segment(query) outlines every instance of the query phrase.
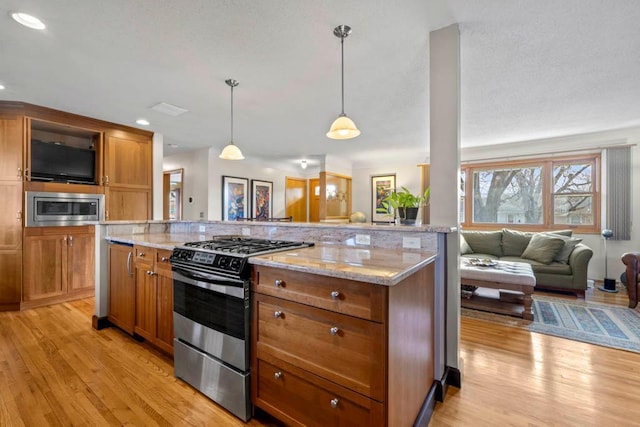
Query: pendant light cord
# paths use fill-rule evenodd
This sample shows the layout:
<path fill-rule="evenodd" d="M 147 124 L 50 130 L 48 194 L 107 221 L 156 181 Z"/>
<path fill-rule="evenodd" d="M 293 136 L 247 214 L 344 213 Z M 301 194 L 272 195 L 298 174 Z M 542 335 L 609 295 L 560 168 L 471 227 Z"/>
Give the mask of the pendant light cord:
<path fill-rule="evenodd" d="M 234 87 L 235 86 L 231 85 L 231 127 L 231 139 L 230 143 L 233 144 L 233 122 L 234 121 L 233 114 L 233 91 Z"/>
<path fill-rule="evenodd" d="M 342 89 L 341 94 L 342 104 L 341 115 L 345 116 L 344 109 L 344 36 L 342 36 L 341 39 L 341 78 L 342 86 L 341 84 Z"/>

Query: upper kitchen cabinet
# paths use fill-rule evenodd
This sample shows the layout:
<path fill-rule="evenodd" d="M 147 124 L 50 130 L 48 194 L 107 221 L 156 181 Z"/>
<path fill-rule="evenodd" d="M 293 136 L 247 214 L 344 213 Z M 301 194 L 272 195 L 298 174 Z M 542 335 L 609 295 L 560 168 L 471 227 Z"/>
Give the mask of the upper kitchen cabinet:
<path fill-rule="evenodd" d="M 109 220 L 141 220 L 151 218 L 152 212 L 152 137 L 148 134 L 135 134 L 130 132 L 114 131 L 107 131 L 104 153 L 104 175 L 103 182 L 105 187 L 106 205 L 105 217 Z"/>
<path fill-rule="evenodd" d="M 3 109 L 0 113 L 0 181 L 22 181 L 23 171 L 22 156 L 23 145 L 22 147 L 23 131 L 23 118 L 19 111 L 11 111 L 7 109 Z"/>

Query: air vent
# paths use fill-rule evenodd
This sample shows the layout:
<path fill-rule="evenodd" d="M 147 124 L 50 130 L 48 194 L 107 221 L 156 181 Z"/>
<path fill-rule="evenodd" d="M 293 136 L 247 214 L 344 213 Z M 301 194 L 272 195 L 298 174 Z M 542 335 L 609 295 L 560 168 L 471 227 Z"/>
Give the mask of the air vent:
<path fill-rule="evenodd" d="M 172 116 L 178 116 L 187 112 L 189 110 L 174 105 L 162 102 L 151 107 L 151 109 L 159 112 L 165 114 Z"/>

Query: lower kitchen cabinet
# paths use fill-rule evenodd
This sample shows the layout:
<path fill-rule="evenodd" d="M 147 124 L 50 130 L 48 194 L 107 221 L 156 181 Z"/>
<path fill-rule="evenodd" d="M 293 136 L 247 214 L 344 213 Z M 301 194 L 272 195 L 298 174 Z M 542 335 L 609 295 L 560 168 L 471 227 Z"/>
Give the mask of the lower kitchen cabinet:
<path fill-rule="evenodd" d="M 133 335 L 135 324 L 135 274 L 133 262 L 133 246 L 109 243 L 108 256 L 109 273 L 108 282 L 108 320 L 128 333 Z"/>
<path fill-rule="evenodd" d="M 95 281 L 95 235 L 93 226 L 78 226 L 76 227 L 28 227 L 24 229 L 23 250 L 23 285 L 22 308 L 30 308 L 75 299 L 88 297 L 94 295 Z"/>
<path fill-rule="evenodd" d="M 252 400 L 255 405 L 290 425 L 321 426 L 410 426 L 414 424 L 434 383 L 434 335 L 433 331 L 434 299 L 434 267 L 429 264 L 392 287 L 258 265 L 253 266 L 252 289 L 253 295 L 252 342 Z"/>
<path fill-rule="evenodd" d="M 135 244 L 134 248 L 135 270 L 135 316 L 134 333 L 142 337 L 154 345 L 166 352 L 173 354 L 173 280 L 169 258 L 172 251 L 143 246 Z"/>

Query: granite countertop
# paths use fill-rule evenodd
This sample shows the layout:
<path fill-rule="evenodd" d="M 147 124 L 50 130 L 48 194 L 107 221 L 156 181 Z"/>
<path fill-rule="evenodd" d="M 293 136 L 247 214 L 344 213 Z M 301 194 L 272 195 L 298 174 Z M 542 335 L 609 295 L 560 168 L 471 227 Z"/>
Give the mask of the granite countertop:
<path fill-rule="evenodd" d="M 436 253 L 429 251 L 410 249 L 396 249 L 374 248 L 366 246 L 352 246 L 325 244 L 318 244 L 312 247 L 292 250 L 257 256 L 250 257 L 248 263 L 252 264 L 287 269 L 297 271 L 366 282 L 387 286 L 393 286 L 431 262 L 435 261 Z M 136 244 L 162 249 L 171 250 L 176 246 L 192 241 L 205 240 L 203 234 L 191 233 L 147 233 L 143 234 L 107 235 L 106 240 L 117 243 Z"/>

